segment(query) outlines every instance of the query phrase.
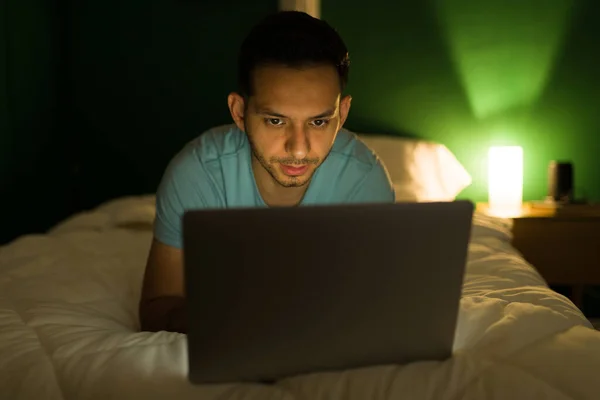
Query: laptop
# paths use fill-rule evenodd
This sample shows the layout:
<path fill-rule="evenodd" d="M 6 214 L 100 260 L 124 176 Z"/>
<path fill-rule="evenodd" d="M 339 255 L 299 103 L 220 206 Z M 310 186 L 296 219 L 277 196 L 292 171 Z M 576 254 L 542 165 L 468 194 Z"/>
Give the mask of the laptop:
<path fill-rule="evenodd" d="M 193 210 L 186 212 L 183 218 L 185 279 L 188 316 L 188 351 L 189 381 L 195 384 L 238 382 L 272 382 L 282 378 L 317 372 L 346 370 L 381 365 L 403 364 L 425 360 L 444 360 L 451 357 L 473 213 L 473 203 L 466 201 L 451 202 L 308 206 L 289 208 L 273 208 Z"/>

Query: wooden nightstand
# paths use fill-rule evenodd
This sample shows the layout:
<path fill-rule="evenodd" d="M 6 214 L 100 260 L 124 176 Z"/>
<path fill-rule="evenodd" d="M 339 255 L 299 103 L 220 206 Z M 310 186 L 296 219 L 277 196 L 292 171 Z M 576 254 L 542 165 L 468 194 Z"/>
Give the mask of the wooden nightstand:
<path fill-rule="evenodd" d="M 571 299 L 581 310 L 583 303 L 583 286 L 600 286 L 600 205 L 572 205 L 556 208 L 532 204 L 524 204 L 522 215 L 514 218 L 513 235 L 513 246 L 523 254 L 524 258 L 534 266 L 551 286 L 567 286 L 571 288 Z M 478 211 L 486 212 L 487 204 L 477 204 Z"/>

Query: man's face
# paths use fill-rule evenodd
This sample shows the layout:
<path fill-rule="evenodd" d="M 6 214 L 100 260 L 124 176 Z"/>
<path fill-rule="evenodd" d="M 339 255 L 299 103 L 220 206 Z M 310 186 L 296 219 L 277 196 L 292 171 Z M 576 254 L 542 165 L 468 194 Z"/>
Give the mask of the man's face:
<path fill-rule="evenodd" d="M 316 170 L 328 155 L 338 132 L 347 117 L 350 104 L 350 97 L 341 99 L 339 79 L 336 69 L 330 66 L 318 66 L 295 69 L 283 66 L 265 66 L 256 69 L 253 74 L 253 95 L 249 98 L 244 114 L 243 125 L 250 141 L 254 157 L 276 182 L 283 187 L 300 187 L 307 184 Z"/>

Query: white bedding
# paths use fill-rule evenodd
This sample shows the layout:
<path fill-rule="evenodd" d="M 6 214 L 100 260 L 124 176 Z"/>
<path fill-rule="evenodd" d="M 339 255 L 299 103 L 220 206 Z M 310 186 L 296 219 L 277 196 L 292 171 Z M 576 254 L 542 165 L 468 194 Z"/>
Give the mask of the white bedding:
<path fill-rule="evenodd" d="M 384 366 L 344 372 L 313 374 L 285 380 L 273 386 L 242 384 L 205 386 L 192 386 L 186 382 L 186 336 L 174 333 L 137 333 L 137 305 L 145 259 L 151 235 L 149 229 L 154 213 L 153 196 L 115 200 L 87 213 L 79 214 L 61 224 L 46 235 L 24 237 L 0 249 L 0 399 L 7 399 L 191 399 L 458 399 L 600 399 L 600 335 L 570 301 L 548 289 L 536 271 L 509 245 L 511 227 L 507 222 L 476 215 L 455 343 L 455 357 L 445 362 L 425 362 L 402 366 Z"/>

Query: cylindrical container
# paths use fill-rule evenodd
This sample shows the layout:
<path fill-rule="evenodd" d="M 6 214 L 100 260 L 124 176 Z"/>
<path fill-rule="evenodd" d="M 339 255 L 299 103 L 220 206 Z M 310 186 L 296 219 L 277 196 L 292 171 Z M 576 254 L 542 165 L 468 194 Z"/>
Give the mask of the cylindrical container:
<path fill-rule="evenodd" d="M 566 203 L 570 203 L 574 202 L 574 169 L 572 163 L 568 162 L 551 161 L 548 168 L 548 197 L 557 202 Z"/>

